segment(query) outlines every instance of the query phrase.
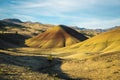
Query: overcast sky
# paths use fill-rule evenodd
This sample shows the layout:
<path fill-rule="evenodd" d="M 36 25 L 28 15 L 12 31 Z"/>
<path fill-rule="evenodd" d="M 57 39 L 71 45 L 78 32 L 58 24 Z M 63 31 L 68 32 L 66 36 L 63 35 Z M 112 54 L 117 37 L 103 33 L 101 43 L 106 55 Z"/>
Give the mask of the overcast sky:
<path fill-rule="evenodd" d="M 16 18 L 20 19 L 24 21 L 28 21 L 39 22 L 49 24 L 62 24 L 70 26 L 77 26 L 81 27 L 94 29 L 97 28 L 108 28 L 120 25 L 120 0 L 0 0 L 0 19 L 9 18 Z"/>

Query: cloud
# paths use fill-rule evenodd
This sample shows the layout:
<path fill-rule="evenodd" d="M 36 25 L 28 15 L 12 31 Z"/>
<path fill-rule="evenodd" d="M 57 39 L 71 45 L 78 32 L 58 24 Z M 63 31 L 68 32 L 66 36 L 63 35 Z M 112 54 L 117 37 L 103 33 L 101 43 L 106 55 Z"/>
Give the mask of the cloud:
<path fill-rule="evenodd" d="M 23 0 L 19 1 L 13 0 L 11 6 L 10 4 L 11 10 L 16 10 L 16 12 L 23 14 L 33 14 L 37 16 L 48 16 L 53 17 L 64 18 L 68 18 L 68 16 L 71 16 L 67 14 L 74 12 L 79 11 L 86 8 L 90 8 L 90 5 L 91 7 L 94 3 L 95 5 L 95 0 L 91 0 L 89 3 L 89 0 L 58 0 L 60 1 L 56 0 L 43 0 L 45 1 L 41 0 L 43 1 L 39 0 L 32 0 L 28 1 L 30 0 L 22 1 Z"/>
<path fill-rule="evenodd" d="M 37 21 L 37 19 L 31 16 L 19 14 L 13 14 L 13 17 L 24 20 L 25 21 L 35 21 L 33 22 Z"/>
<path fill-rule="evenodd" d="M 27 2 L 23 1 L 20 1 L 16 2 L 18 1 L 13 2 L 14 4 L 13 3 L 12 7 L 20 9 L 30 9 L 28 10 L 33 9 L 40 9 L 38 10 L 42 9 L 43 12 L 44 10 L 50 12 L 48 13 L 53 12 L 51 13 L 56 12 L 69 12 L 78 10 L 86 8 L 88 8 L 94 4 L 95 2 L 95 0 L 91 0 L 89 3 L 89 0 L 43 0 L 45 1 L 38 0 L 40 1 L 36 0 L 31 0 L 30 2 L 26 1 Z M 17 7 L 16 5 L 17 3 Z"/>
<path fill-rule="evenodd" d="M 88 19 L 85 20 L 87 21 L 79 22 L 79 19 L 77 23 L 77 21 L 72 23 L 74 26 L 76 24 L 80 26 L 80 27 L 84 26 L 86 28 L 94 29 L 99 28 L 103 28 L 103 29 L 111 27 L 118 26 L 120 25 L 120 18 L 118 19 L 106 20 L 94 19 L 90 19 L 86 20 Z"/>
<path fill-rule="evenodd" d="M 12 0 L 13 4 L 18 4 L 16 5 L 18 6 L 15 5 L 16 7 L 21 8 L 27 8 L 31 9 L 36 8 L 42 8 L 54 10 L 62 10 L 67 11 L 65 10 L 69 11 L 74 10 L 78 10 L 93 7 L 91 6 L 102 5 L 119 5 L 120 4 L 120 0 L 113 0 L 115 1 L 111 0 L 43 0 L 45 1 L 41 0 L 28 0 L 24 1 L 20 0 L 22 1 L 15 1 L 17 0 L 13 1 Z"/>
<path fill-rule="evenodd" d="M 106 1 L 102 0 L 58 0 L 60 1 L 56 0 L 32 0 L 18 1 L 14 0 L 10 7 L 13 8 L 10 10 L 15 9 L 16 9 L 17 12 L 19 9 L 20 14 L 22 11 L 22 13 L 27 14 L 32 14 L 40 16 L 50 16 L 61 17 L 59 16 L 63 15 L 62 17 L 75 12 L 81 14 L 85 14 L 85 10 L 87 11 L 86 14 L 89 12 L 94 11 L 92 12 L 97 11 L 99 12 L 99 8 L 101 8 L 101 6 L 110 5 L 115 5 L 119 4 L 120 1 L 118 0 L 104 0 Z"/>
<path fill-rule="evenodd" d="M 7 4 L 7 7 L 5 6 L 1 8 L 0 9 L 1 14 L 3 14 L 11 17 L 15 17 L 23 20 L 40 21 L 40 22 L 43 21 L 43 23 L 50 23 L 51 21 L 51 24 L 58 24 L 63 23 L 67 25 L 77 25 L 82 27 L 97 28 L 98 26 L 101 28 L 115 25 L 114 26 L 119 24 L 118 22 L 120 18 L 120 16 L 116 14 L 118 14 L 120 13 L 119 9 L 120 5 L 120 0 L 23 0 L 11 0 L 9 4 Z"/>

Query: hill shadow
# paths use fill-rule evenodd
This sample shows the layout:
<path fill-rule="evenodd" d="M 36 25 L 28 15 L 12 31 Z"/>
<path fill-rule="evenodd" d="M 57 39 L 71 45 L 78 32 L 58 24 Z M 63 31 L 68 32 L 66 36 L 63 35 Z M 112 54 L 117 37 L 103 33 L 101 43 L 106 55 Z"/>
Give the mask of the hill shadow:
<path fill-rule="evenodd" d="M 79 78 L 75 79 L 71 78 L 65 73 L 60 69 L 62 68 L 60 68 L 62 64 L 62 60 L 58 58 L 56 58 L 51 62 L 48 61 L 45 57 L 39 56 L 19 56 L 7 54 L 2 52 L 2 54 L 0 51 L 0 64 L 4 64 L 13 65 L 24 67 L 29 67 L 30 69 L 30 70 L 41 73 L 45 74 L 49 74 L 51 76 L 57 77 L 63 80 L 89 80 L 91 79 Z M 3 77 L 0 76 L 2 79 Z"/>
<path fill-rule="evenodd" d="M 0 20 L 0 29 L 6 29 L 7 26 L 8 28 L 8 26 L 12 28 L 24 28 L 26 27 L 19 24 L 17 24 L 13 22 Z"/>
<path fill-rule="evenodd" d="M 85 41 L 83 40 L 89 39 L 85 36 L 83 35 L 85 34 L 80 33 L 73 29 L 71 29 L 71 28 L 64 25 L 58 25 L 61 27 L 69 34 L 74 37 L 80 40 L 81 41 Z"/>
<path fill-rule="evenodd" d="M 25 44 L 25 40 L 29 37 L 25 36 L 22 35 L 17 33 L 17 32 L 15 33 L 4 33 L 0 34 L 0 38 L 1 44 L 0 45 L 0 49 L 14 48 L 21 47 L 27 47 Z"/>

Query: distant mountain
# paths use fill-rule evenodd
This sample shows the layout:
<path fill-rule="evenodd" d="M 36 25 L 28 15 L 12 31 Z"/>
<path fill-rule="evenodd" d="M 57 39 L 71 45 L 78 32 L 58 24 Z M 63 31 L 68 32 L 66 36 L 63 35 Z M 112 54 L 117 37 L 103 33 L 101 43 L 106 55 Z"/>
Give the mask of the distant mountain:
<path fill-rule="evenodd" d="M 76 26 L 70 26 L 71 28 L 79 30 L 86 30 L 86 28 L 84 28 Z"/>
<path fill-rule="evenodd" d="M 89 38 L 97 35 L 101 33 L 107 31 L 104 29 L 91 29 L 83 28 L 76 26 L 69 26 L 72 28 L 76 30 L 81 33 L 82 33 L 88 37 L 89 37 Z"/>
<path fill-rule="evenodd" d="M 106 29 L 106 31 L 113 30 L 119 28 L 120 28 L 120 26 L 116 26 L 111 28 Z"/>
<path fill-rule="evenodd" d="M 82 34 L 72 29 L 71 28 L 64 25 L 60 25 L 58 26 L 54 26 L 53 28 L 49 29 L 45 32 L 27 40 L 26 41 L 26 45 L 30 46 L 31 47 L 47 48 L 57 48 L 69 46 L 76 43 L 83 41 L 87 39 L 87 37 L 86 37 Z"/>

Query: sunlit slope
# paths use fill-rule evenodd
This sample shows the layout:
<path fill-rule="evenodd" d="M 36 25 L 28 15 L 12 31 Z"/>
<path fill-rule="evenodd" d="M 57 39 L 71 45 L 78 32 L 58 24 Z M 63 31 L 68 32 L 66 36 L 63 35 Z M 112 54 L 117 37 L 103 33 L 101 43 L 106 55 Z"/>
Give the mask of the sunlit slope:
<path fill-rule="evenodd" d="M 120 52 L 111 52 L 113 53 L 108 53 L 95 56 L 87 59 L 79 60 L 72 60 L 72 59 L 69 61 L 64 62 L 62 66 L 61 65 L 61 69 L 64 71 L 62 72 L 69 74 L 71 76 L 79 78 L 83 77 L 88 78 L 87 80 L 89 80 L 89 79 L 92 80 L 119 80 L 120 78 Z"/>
<path fill-rule="evenodd" d="M 70 48 L 71 49 L 67 48 L 69 50 L 68 52 L 70 51 L 74 53 L 73 55 L 69 56 L 69 57 L 73 58 L 84 57 L 92 55 L 99 54 L 105 52 L 103 53 L 111 52 L 120 51 L 120 28 L 116 28 L 118 29 L 111 30 L 100 34 L 81 43 L 79 43 L 75 45 L 70 47 Z"/>
<path fill-rule="evenodd" d="M 68 27 L 63 25 L 58 25 L 60 26 L 56 26 L 52 28 L 47 30 L 47 31 L 43 33 L 38 35 L 38 36 L 31 38 L 27 40 L 26 41 L 26 45 L 33 47 L 46 48 L 57 48 L 62 47 L 69 46 L 76 43 L 83 41 L 87 39 L 88 38 L 83 35 L 84 34 L 79 33 L 76 31 Z"/>

